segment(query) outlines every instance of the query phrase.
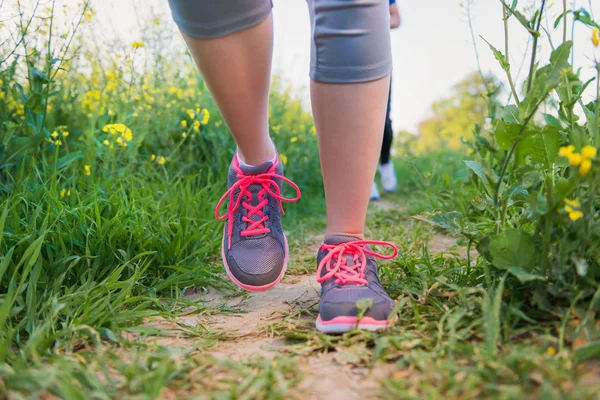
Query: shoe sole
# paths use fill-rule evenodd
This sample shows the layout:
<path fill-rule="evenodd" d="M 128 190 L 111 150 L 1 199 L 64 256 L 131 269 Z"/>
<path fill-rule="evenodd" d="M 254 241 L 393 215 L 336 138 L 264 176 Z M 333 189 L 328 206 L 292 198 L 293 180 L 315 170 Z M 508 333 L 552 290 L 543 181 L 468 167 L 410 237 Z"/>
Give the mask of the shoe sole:
<path fill-rule="evenodd" d="M 252 292 L 260 292 L 265 291 L 270 289 L 280 282 L 285 274 L 287 267 L 287 263 L 289 254 L 288 241 L 284 233 L 284 261 L 282 270 L 280 274 L 274 282 L 264 285 L 260 286 L 256 286 L 248 285 L 244 284 L 234 277 L 234 276 L 231 272 L 225 256 L 224 241 L 222 241 L 222 258 L 225 269 L 228 275 L 233 282 L 239 287 L 245 290 Z"/>
<path fill-rule="evenodd" d="M 318 331 L 325 333 L 344 333 L 355 329 L 373 331 L 383 330 L 389 328 L 393 321 L 385 320 L 377 320 L 370 317 L 364 317 L 357 323 L 357 318 L 349 316 L 340 316 L 328 321 L 322 321 L 320 314 L 316 321 L 316 327 Z"/>

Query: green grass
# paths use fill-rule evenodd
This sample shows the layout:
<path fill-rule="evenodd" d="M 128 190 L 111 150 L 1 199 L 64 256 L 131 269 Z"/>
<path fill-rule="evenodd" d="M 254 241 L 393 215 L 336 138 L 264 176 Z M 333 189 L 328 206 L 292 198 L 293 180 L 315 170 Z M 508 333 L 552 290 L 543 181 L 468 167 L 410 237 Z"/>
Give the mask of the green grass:
<path fill-rule="evenodd" d="M 67 399 L 155 398 L 204 396 L 219 399 L 283 399 L 298 397 L 299 367 L 315 354 L 334 352 L 338 363 L 369 369 L 385 363 L 393 367 L 381 386 L 380 397 L 392 399 L 535 398 L 598 398 L 599 327 L 596 316 L 600 291 L 586 293 L 586 302 L 552 304 L 544 311 L 525 303 L 528 287 L 490 270 L 490 263 L 466 251 L 464 238 L 453 251 L 433 252 L 432 241 L 459 230 L 439 218 L 433 226 L 420 221 L 436 219 L 440 210 L 461 212 L 460 228 L 490 231 L 496 223 L 480 209 L 482 187 L 463 163 L 474 156 L 438 150 L 416 155 L 403 148 L 395 161 L 401 184 L 398 193 L 383 197 L 395 205 L 394 209 L 369 213 L 367 237 L 397 243 L 400 256 L 381 265 L 382 282 L 396 301 L 394 326 L 384 333 L 352 332 L 342 335 L 326 335 L 315 331 L 316 302 L 301 302 L 290 312 L 260 326 L 264 335 L 287 339 L 275 359 L 260 357 L 239 361 L 214 359 L 208 351 L 221 343 L 238 340 L 236 335 L 204 325 L 186 326 L 181 317 L 192 314 L 227 314 L 240 311 L 184 298 L 189 288 L 221 288 L 234 297 L 245 296 L 224 278 L 219 255 L 222 225 L 214 217 L 214 207 L 223 191 L 234 143 L 206 87 L 182 49 L 173 48 L 177 34 L 158 16 L 143 47 L 118 42 L 98 50 L 90 37 L 69 30 L 68 36 L 38 49 L 16 47 L 29 57 L 10 57 L 0 67 L 0 398 L 33 398 L 51 395 Z M 270 106 L 271 135 L 286 162 L 286 175 L 302 188 L 302 201 L 286 205 L 286 227 L 295 259 L 290 266 L 290 275 L 314 274 L 314 237 L 324 231 L 324 199 L 313 120 L 293 94 L 275 79 Z M 32 46 L 46 43 L 51 16 L 36 18 L 30 28 L 14 26 L 15 37 Z M 131 140 L 109 133 L 104 126 L 122 122 L 133 131 Z M 160 344 L 162 339 L 183 338 L 181 346 Z M 78 12 L 91 19 L 86 1 Z M 182 58 L 182 67 L 169 61 Z"/>
<path fill-rule="evenodd" d="M 157 180 L 113 190 L 116 181 L 108 180 L 95 187 L 96 196 L 104 200 L 85 208 L 85 199 L 71 198 L 69 204 L 26 214 L 17 198 L 5 207 L 4 226 L 20 226 L 22 230 L 4 229 L 3 243 L 18 234 L 22 238 L 17 248 L 22 265 L 10 263 L 8 288 L 12 287 L 12 310 L 23 317 L 11 318 L 10 345 L 0 372 L 1 387 L 16 396 L 34 393 L 52 393 L 64 398 L 160 397 L 172 392 L 184 398 L 200 391 L 212 398 L 282 398 L 295 395 L 294 387 L 300 381 L 293 366 L 311 354 L 334 351 L 339 362 L 367 368 L 380 363 L 393 363 L 394 371 L 382 384 L 382 398 L 594 398 L 599 385 L 585 376 L 595 365 L 586 361 L 574 344 L 583 334 L 572 328 L 573 317 L 563 330 L 560 320 L 532 322 L 504 297 L 483 289 L 486 268 L 481 259 L 472 259 L 470 265 L 460 251 L 433 254 L 427 249 L 437 234 L 433 228 L 411 218 L 407 208 L 418 212 L 427 209 L 439 196 L 453 198 L 452 193 L 462 189 L 439 181 L 427 190 L 403 191 L 391 197 L 399 206 L 398 210 L 371 211 L 368 221 L 369 237 L 393 241 L 400 247 L 400 257 L 381 264 L 382 281 L 396 301 L 397 321 L 387 333 L 353 332 L 335 337 L 314 331 L 316 304 L 300 303 L 294 312 L 264 326 L 266 334 L 287 338 L 282 361 L 259 360 L 222 362 L 201 355 L 203 350 L 234 337 L 202 327 L 175 326 L 171 332 L 138 324 L 155 316 L 169 319 L 181 313 L 182 307 L 193 307 L 195 313 L 227 313 L 229 309 L 208 309 L 200 303 L 178 302 L 184 288 L 191 286 L 231 286 L 218 275 L 219 225 L 210 218 L 191 217 L 211 214 L 215 188 L 195 186 L 196 177 L 167 182 Z M 303 249 L 323 224 L 312 212 L 303 217 L 298 208 L 295 218 L 305 223 L 287 225 L 295 247 Z M 314 274 L 314 259 L 312 254 L 298 254 L 292 274 Z M 188 348 L 168 348 L 152 344 L 152 339 L 184 334 Z M 409 163 L 423 169 L 431 159 L 415 157 Z M 28 290 L 29 284 L 20 285 L 21 280 L 38 283 L 39 291 Z M 80 251 L 88 256 L 67 256 Z M 193 236 L 187 247 L 183 238 Z M 400 170 L 407 161 L 397 160 Z M 204 249 L 193 245 L 205 241 Z M 44 323 L 29 324 L 33 318 Z M 59 196 L 53 201 L 63 205 Z"/>

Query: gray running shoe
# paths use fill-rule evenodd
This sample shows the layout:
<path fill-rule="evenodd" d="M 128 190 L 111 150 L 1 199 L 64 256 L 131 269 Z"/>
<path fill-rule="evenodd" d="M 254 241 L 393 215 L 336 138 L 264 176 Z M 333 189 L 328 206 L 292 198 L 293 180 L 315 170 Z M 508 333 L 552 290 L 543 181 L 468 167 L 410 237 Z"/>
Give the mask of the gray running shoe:
<path fill-rule="evenodd" d="M 319 331 L 327 333 L 338 333 L 347 332 L 355 328 L 375 331 L 389 327 L 391 322 L 388 318 L 392 310 L 394 303 L 379 281 L 375 257 L 386 259 L 394 258 L 398 251 L 394 245 L 388 242 L 364 240 L 349 236 L 329 236 L 320 247 L 317 257 L 318 268 L 317 275 L 317 280 L 321 285 L 321 296 L 316 326 Z M 357 324 L 357 317 L 358 311 L 356 303 L 362 299 L 371 299 L 372 303 Z M 393 255 L 384 255 L 374 252 L 368 245 L 385 245 L 393 248 Z"/>
<path fill-rule="evenodd" d="M 300 199 L 300 190 L 293 182 L 282 176 L 283 170 L 282 163 L 278 156 L 275 163 L 267 162 L 258 166 L 246 167 L 241 166 L 236 153 L 230 166 L 228 178 L 228 189 L 219 202 L 214 215 L 220 220 L 226 220 L 222 245 L 222 255 L 225 268 L 231 279 L 241 288 L 251 291 L 262 291 L 270 289 L 282 279 L 287 268 L 288 252 L 287 240 L 283 232 L 281 220 L 283 212 L 282 202 L 292 202 Z M 289 183 L 296 191 L 296 197 L 292 199 L 283 198 L 281 192 L 283 182 Z M 221 216 L 218 214 L 222 204 L 227 199 L 227 213 Z"/>

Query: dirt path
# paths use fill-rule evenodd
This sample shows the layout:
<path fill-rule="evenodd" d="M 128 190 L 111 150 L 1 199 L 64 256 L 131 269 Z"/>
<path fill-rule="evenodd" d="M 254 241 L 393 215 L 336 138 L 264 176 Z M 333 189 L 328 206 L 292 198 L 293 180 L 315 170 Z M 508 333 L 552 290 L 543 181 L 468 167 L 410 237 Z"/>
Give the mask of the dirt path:
<path fill-rule="evenodd" d="M 315 275 L 287 275 L 283 281 L 270 291 L 254 293 L 229 299 L 226 293 L 221 293 L 213 289 L 209 290 L 208 294 L 201 296 L 193 295 L 190 299 L 207 301 L 209 305 L 216 307 L 223 305 L 238 309 L 239 313 L 228 315 L 218 315 L 206 317 L 188 317 L 182 321 L 188 325 L 200 322 L 216 330 L 222 330 L 236 336 L 235 340 L 223 341 L 208 352 L 217 358 L 239 361 L 258 356 L 271 358 L 280 353 L 288 352 L 286 339 L 272 335 L 269 326 L 302 309 L 310 309 L 318 304 L 320 285 L 316 282 Z M 345 361 L 344 356 L 336 352 L 312 353 L 306 356 L 298 355 L 296 360 L 303 380 L 295 390 L 298 397 L 304 399 L 334 399 L 331 395 L 331 389 L 336 388 L 335 399 L 366 399 L 373 398 L 378 388 L 378 381 L 387 375 L 389 367 L 382 364 L 371 371 L 365 367 L 355 367 Z M 307 317 L 307 324 L 313 322 Z"/>
<path fill-rule="evenodd" d="M 314 273 L 313 258 L 308 256 L 316 253 L 319 243 L 323 240 L 322 235 L 314 235 L 292 250 L 288 272 L 280 284 L 266 292 L 236 294 L 232 298 L 232 293 L 219 291 L 210 288 L 207 293 L 190 293 L 187 300 L 198 301 L 213 309 L 232 309 L 236 311 L 228 314 L 218 313 L 211 315 L 189 315 L 180 319 L 180 324 L 194 327 L 201 324 L 216 332 L 226 333 L 228 339 L 219 341 L 217 345 L 206 350 L 208 354 L 222 360 L 242 361 L 258 357 L 274 358 L 279 354 L 294 355 L 302 380 L 292 393 L 301 399 L 376 399 L 381 381 L 392 373 L 392 365 L 381 363 L 372 368 L 366 367 L 373 351 L 362 347 L 338 349 L 341 351 L 313 351 L 305 344 L 300 347 L 293 345 L 282 336 L 275 334 L 276 326 L 286 325 L 286 318 L 301 319 L 312 329 L 319 299 L 320 286 L 317 282 Z M 445 251 L 456 245 L 456 239 L 434 236 L 432 246 L 436 252 Z M 373 204 L 372 211 L 381 210 L 387 211 L 398 207 L 394 203 L 382 200 Z M 185 339 L 171 338 L 159 341 L 164 345 L 186 346 Z M 172 324 L 172 321 L 161 321 L 165 324 Z"/>

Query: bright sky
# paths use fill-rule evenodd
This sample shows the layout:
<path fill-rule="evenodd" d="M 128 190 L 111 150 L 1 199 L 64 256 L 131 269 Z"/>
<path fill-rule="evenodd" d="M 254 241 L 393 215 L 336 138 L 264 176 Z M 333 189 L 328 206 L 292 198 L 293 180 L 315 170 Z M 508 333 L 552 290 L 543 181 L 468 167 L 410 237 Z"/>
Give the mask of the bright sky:
<path fill-rule="evenodd" d="M 452 86 L 477 68 L 476 59 L 465 7 L 461 7 L 458 0 L 398 0 L 402 22 L 400 29 L 392 31 L 392 43 L 394 63 L 392 105 L 392 116 L 395 130 L 403 129 L 415 132 L 418 123 L 429 116 L 431 104 L 437 99 L 448 96 Z M 274 0 L 275 44 L 273 67 L 274 71 L 295 87 L 305 104 L 309 107 L 308 84 L 310 29 L 305 0 Z M 97 14 L 96 20 L 103 37 L 99 41 L 115 36 L 131 41 L 138 39 L 140 35 L 138 21 L 151 9 L 169 13 L 167 0 L 96 0 L 91 2 Z M 473 0 L 472 22 L 482 70 L 486 72 L 490 71 L 504 80 L 504 74 L 481 36 L 500 49 L 504 49 L 504 33 L 500 0 Z M 594 75 L 592 58 L 600 58 L 600 49 L 595 49 L 591 42 L 591 29 L 577 24 L 576 35 L 575 63 L 583 68 L 582 76 L 587 80 Z M 513 75 L 517 76 L 525 52 L 531 50 L 527 32 L 514 19 L 509 26 L 511 49 L 510 53 Z M 568 0 L 576 7 L 592 8 L 600 19 L 600 0 Z M 542 63 L 548 60 L 550 46 L 544 39 L 540 44 L 539 59 Z M 560 13 L 561 1 L 549 1 L 551 21 Z M 537 8 L 542 0 L 519 0 L 519 10 L 534 4 Z M 0 17 L 17 0 L 5 0 L 4 7 L 0 11 Z M 82 0 L 57 0 L 57 6 L 67 3 L 75 4 Z M 553 42 L 558 43 L 562 33 L 557 32 Z M 528 60 L 519 77 L 525 76 Z M 49 5 L 50 0 L 42 0 L 43 4 Z M 589 90 L 588 101 L 593 96 Z"/>
<path fill-rule="evenodd" d="M 460 7 L 459 0 L 397 0 L 401 14 L 402 26 L 392 32 L 392 47 L 394 63 L 392 103 L 392 116 L 395 131 L 401 129 L 417 132 L 416 125 L 428 116 L 431 105 L 435 100 L 447 96 L 452 86 L 478 68 L 465 7 Z M 307 98 L 309 46 L 310 30 L 305 0 L 274 0 L 275 40 L 274 70 L 303 89 L 303 97 Z M 481 35 L 498 49 L 504 49 L 504 33 L 500 0 L 475 0 L 471 10 L 473 26 L 482 70 L 492 72 L 501 78 L 505 76 Z M 593 77 L 593 63 L 585 57 L 600 56 L 591 43 L 591 30 L 580 24 L 576 29 L 576 39 L 580 44 L 575 50 L 575 62 L 584 67 L 584 77 Z M 528 34 L 520 25 L 514 23 L 509 26 L 511 48 L 516 49 L 510 53 L 514 77 L 517 73 L 526 49 L 531 49 L 531 45 L 527 46 Z M 548 61 L 550 45 L 542 41 L 539 59 Z M 600 0 L 591 0 L 592 7 L 600 14 Z M 550 9 L 552 15 L 560 13 L 558 0 Z M 578 8 L 584 5 L 589 8 L 588 0 L 574 1 Z M 535 2 L 521 0 L 518 4 L 531 5 Z M 522 77 L 528 68 L 523 68 Z M 560 33 L 555 40 L 558 44 Z"/>

